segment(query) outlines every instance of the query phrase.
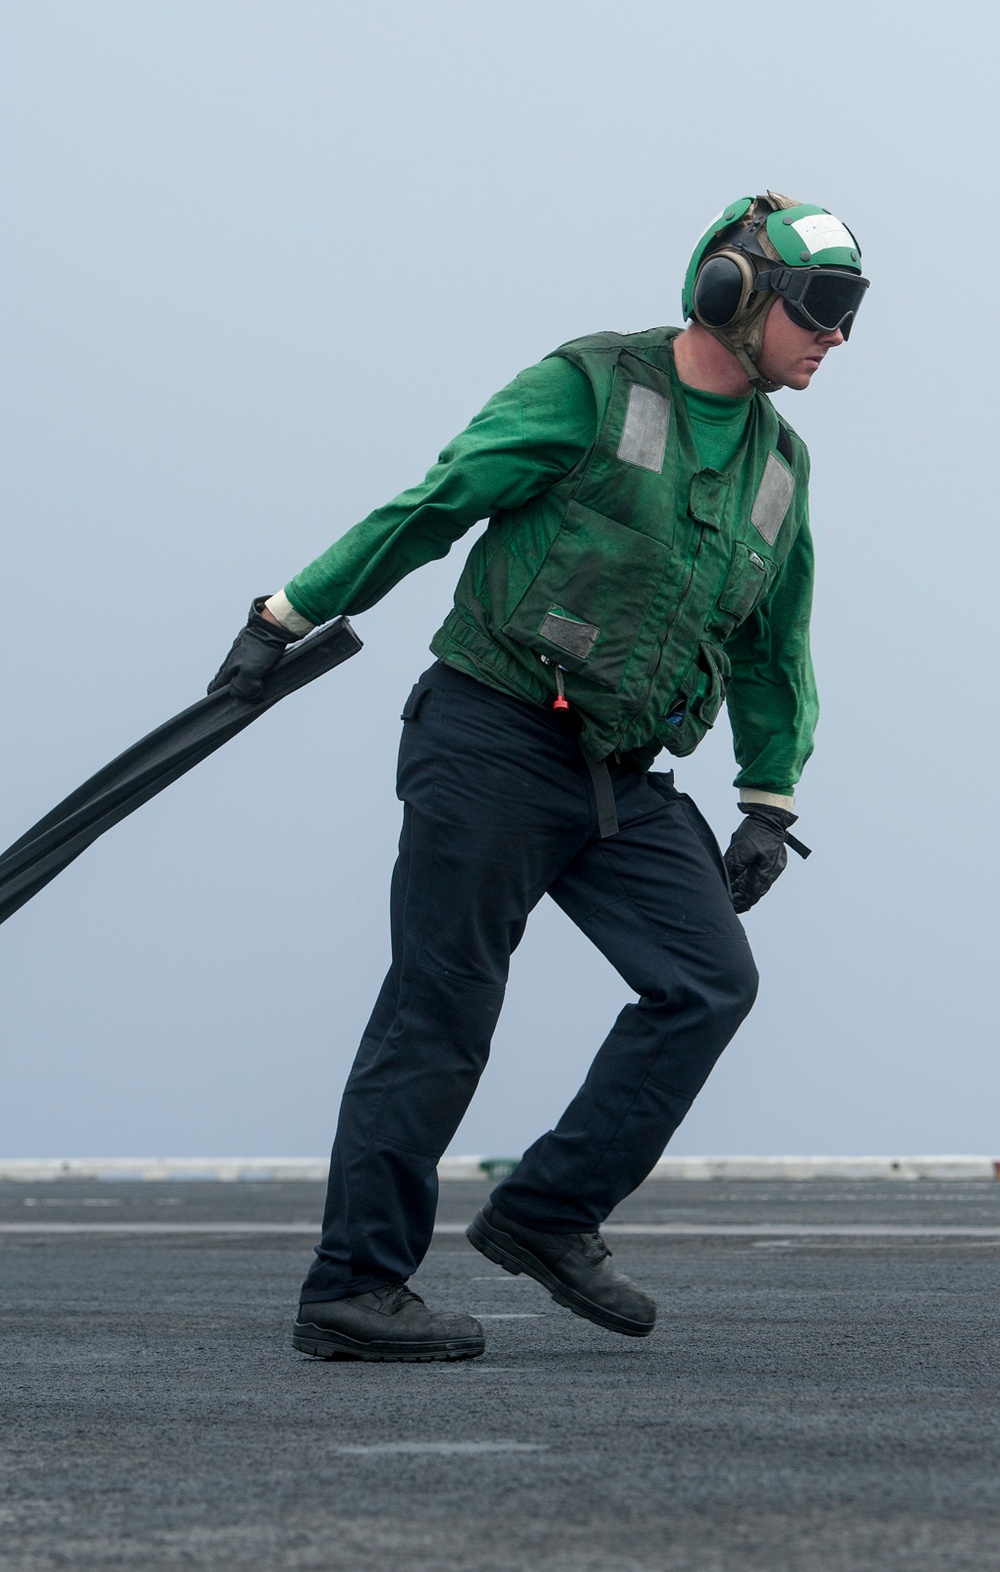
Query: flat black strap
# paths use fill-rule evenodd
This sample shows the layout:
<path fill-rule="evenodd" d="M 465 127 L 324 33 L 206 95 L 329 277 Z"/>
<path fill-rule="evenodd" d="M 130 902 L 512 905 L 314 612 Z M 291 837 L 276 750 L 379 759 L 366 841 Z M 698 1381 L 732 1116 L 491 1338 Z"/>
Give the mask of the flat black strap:
<path fill-rule="evenodd" d="M 582 752 L 593 782 L 598 814 L 598 821 L 600 838 L 606 838 L 618 834 L 619 830 L 613 785 L 606 761 L 595 760 L 586 750 L 581 747 Z"/>
<path fill-rule="evenodd" d="M 778 452 L 791 467 L 793 465 L 794 457 L 791 434 L 787 426 L 779 420 L 779 432 L 776 445 Z"/>

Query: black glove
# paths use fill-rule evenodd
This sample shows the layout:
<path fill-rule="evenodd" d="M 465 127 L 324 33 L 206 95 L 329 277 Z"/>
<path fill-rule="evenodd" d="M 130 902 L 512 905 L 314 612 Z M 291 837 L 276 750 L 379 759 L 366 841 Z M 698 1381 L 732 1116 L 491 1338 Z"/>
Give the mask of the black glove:
<path fill-rule="evenodd" d="M 248 702 L 257 703 L 262 696 L 264 679 L 277 664 L 288 644 L 297 640 L 297 636 L 281 626 L 263 619 L 260 612 L 267 598 L 263 596 L 253 600 L 245 627 L 239 633 L 222 665 L 206 690 L 210 694 L 228 685 L 233 695 Z"/>
<path fill-rule="evenodd" d="M 725 861 L 731 884 L 733 903 L 737 913 L 744 913 L 758 902 L 784 870 L 787 864 L 786 845 L 790 845 L 803 857 L 810 855 L 810 850 L 788 832 L 798 815 L 774 806 L 758 803 L 739 803 L 740 811 L 746 815 L 746 820 L 735 832 L 725 854 Z"/>

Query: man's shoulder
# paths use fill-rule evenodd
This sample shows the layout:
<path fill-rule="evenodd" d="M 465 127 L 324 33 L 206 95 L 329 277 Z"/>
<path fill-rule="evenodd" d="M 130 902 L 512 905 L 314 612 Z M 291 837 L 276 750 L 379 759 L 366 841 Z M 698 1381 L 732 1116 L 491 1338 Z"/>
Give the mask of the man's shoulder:
<path fill-rule="evenodd" d="M 580 337 L 558 346 L 551 354 L 572 360 L 593 355 L 615 356 L 624 350 L 662 349 L 677 335 L 680 329 L 668 326 L 659 326 L 634 332 L 604 331 Z"/>
<path fill-rule="evenodd" d="M 774 419 L 779 430 L 778 447 L 794 469 L 796 459 L 808 471 L 810 463 L 809 453 L 806 443 L 788 421 L 785 416 L 777 411 L 767 394 L 758 394 L 759 398 L 767 407 Z"/>

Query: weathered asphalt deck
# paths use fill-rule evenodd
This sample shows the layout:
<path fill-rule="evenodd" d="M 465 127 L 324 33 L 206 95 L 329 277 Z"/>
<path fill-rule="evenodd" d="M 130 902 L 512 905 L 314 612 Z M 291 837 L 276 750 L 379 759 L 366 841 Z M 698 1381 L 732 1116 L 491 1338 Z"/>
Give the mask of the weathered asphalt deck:
<path fill-rule="evenodd" d="M 309 1225 L 320 1213 L 322 1187 L 308 1183 L 0 1184 L 0 1240 L 0 1566 L 7 1572 L 102 1568 L 414 1569 L 418 1572 L 830 1572 L 979 1568 L 1000 1563 L 1000 1339 L 997 1332 L 1000 1184 L 993 1182 L 650 1182 L 613 1220 L 637 1228 L 686 1225 L 692 1233 L 614 1233 L 615 1258 L 658 1295 L 661 1320 L 652 1339 L 631 1341 L 604 1333 L 555 1306 L 536 1285 L 491 1267 L 455 1231 L 440 1234 L 417 1283 L 430 1302 L 479 1313 L 488 1331 L 487 1355 L 462 1365 L 366 1365 L 314 1362 L 290 1350 L 289 1325 L 310 1242 L 305 1232 L 147 1232 L 149 1225 Z M 464 1225 L 489 1187 L 463 1181 L 444 1184 L 441 1222 Z M 134 1232 L 61 1232 L 64 1224 L 128 1225 Z"/>

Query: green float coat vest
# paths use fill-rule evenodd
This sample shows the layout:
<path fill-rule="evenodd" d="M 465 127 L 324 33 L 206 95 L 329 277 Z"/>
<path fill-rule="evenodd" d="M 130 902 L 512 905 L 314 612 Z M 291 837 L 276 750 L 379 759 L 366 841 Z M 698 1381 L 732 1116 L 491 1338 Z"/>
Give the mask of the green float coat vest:
<path fill-rule="evenodd" d="M 455 595 L 455 605 L 431 645 L 436 656 L 534 704 L 549 704 L 557 689 L 556 667 L 561 668 L 567 700 L 583 721 L 582 741 L 595 758 L 664 746 L 677 757 L 691 753 L 719 714 L 731 668 L 725 643 L 767 596 L 806 517 L 807 451 L 762 394 L 752 394 L 744 439 L 732 463 L 722 472 L 701 467 L 673 361 L 674 328 L 628 335 L 601 334 L 571 342 L 556 351 L 588 375 L 599 416 L 597 440 L 576 468 L 524 507 L 495 515 L 471 552 Z"/>

